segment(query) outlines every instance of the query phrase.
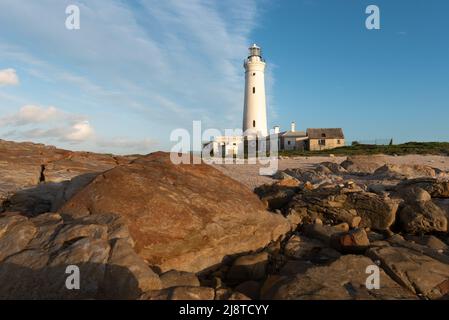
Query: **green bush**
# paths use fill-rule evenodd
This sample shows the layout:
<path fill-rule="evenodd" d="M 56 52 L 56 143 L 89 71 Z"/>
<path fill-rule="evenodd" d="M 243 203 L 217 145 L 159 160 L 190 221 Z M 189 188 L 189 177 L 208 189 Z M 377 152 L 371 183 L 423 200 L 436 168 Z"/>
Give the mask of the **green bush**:
<path fill-rule="evenodd" d="M 279 156 L 310 156 L 327 155 L 331 154 L 344 156 L 353 155 L 370 155 L 377 154 L 396 155 L 419 154 L 440 155 L 449 156 L 449 142 L 409 142 L 404 144 L 392 145 L 377 145 L 355 144 L 348 146 L 341 147 L 329 150 L 313 151 L 280 151 Z"/>

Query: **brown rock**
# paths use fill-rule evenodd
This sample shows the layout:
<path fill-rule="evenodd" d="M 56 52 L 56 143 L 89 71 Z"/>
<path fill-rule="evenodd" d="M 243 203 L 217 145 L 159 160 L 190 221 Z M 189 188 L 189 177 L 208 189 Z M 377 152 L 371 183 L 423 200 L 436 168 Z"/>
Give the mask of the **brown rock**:
<path fill-rule="evenodd" d="M 444 284 L 449 278 L 449 265 L 438 261 L 426 255 L 407 248 L 385 246 L 383 247 L 375 247 L 368 250 L 367 255 L 374 260 L 379 260 L 383 269 L 394 279 L 399 283 L 413 292 L 417 294 L 421 294 L 432 299 L 437 299 L 449 293 L 441 288 L 445 288 Z"/>
<path fill-rule="evenodd" d="M 383 197 L 376 194 L 362 191 L 358 189 L 352 189 L 336 187 L 337 188 L 319 189 L 307 192 L 297 194 L 291 201 L 288 206 L 287 210 L 294 210 L 301 214 L 303 223 L 310 222 L 317 218 L 328 224 L 334 224 L 344 222 L 351 224 L 354 222 L 354 217 L 360 216 L 360 227 L 369 227 L 373 229 L 386 230 L 394 223 L 399 203 L 387 197 Z"/>
<path fill-rule="evenodd" d="M 228 300 L 251 300 L 251 298 L 242 293 L 238 292 L 233 292 L 235 293 L 232 293 Z"/>
<path fill-rule="evenodd" d="M 360 224 L 362 220 L 362 218 L 358 216 L 354 216 L 351 220 L 350 223 L 350 227 L 353 228 L 357 228 Z"/>
<path fill-rule="evenodd" d="M 269 210 L 274 211 L 283 207 L 288 204 L 295 194 L 295 188 L 280 185 L 277 183 L 270 185 L 263 185 L 255 189 L 254 192 L 259 196 L 263 203 L 266 203 L 266 206 Z"/>
<path fill-rule="evenodd" d="M 277 182 L 276 181 L 276 185 L 280 186 L 281 187 L 298 187 L 300 185 L 300 181 L 294 178 L 290 178 L 292 179 L 284 179 Z"/>
<path fill-rule="evenodd" d="M 368 275 L 366 272 L 368 266 L 374 265 L 373 261 L 367 257 L 351 255 L 342 256 L 342 257 L 328 266 L 316 267 L 309 268 L 306 272 L 293 277 L 280 279 L 272 285 L 270 289 L 263 290 L 262 299 L 284 299 L 288 300 L 293 299 L 322 300 L 344 300 L 361 299 L 365 300 L 380 299 L 416 299 L 414 295 L 402 288 L 385 274 L 381 269 L 380 272 L 380 289 L 367 289 L 366 282 Z"/>
<path fill-rule="evenodd" d="M 22 222 L 20 216 L 19 218 L 7 217 L 0 220 L 6 219 L 6 222 L 0 222 L 0 262 L 6 258 L 25 249 L 28 244 L 36 233 L 36 229 L 33 224 L 27 221 Z"/>
<path fill-rule="evenodd" d="M 162 288 L 176 287 L 181 286 L 188 286 L 192 287 L 196 286 L 199 287 L 200 283 L 197 276 L 193 273 L 185 272 L 175 270 L 171 270 L 159 275 L 162 283 Z"/>
<path fill-rule="evenodd" d="M 434 250 L 444 253 L 449 253 L 449 248 L 448 244 L 447 244 L 438 238 L 432 235 L 419 235 L 421 236 L 405 235 L 406 239 L 414 242 L 428 247 Z"/>
<path fill-rule="evenodd" d="M 75 217 L 111 212 L 122 216 L 126 220 L 138 254 L 151 264 L 158 267 L 163 271 L 174 269 L 182 271 L 197 272 L 221 262 L 224 256 L 258 249 L 279 238 L 291 228 L 287 220 L 281 216 L 266 212 L 260 200 L 244 186 L 228 177 L 212 167 L 204 164 L 198 165 L 175 165 L 170 160 L 169 153 L 155 153 L 133 161 L 129 164 L 119 166 L 104 173 L 73 197 L 60 211 L 65 214 Z"/>
<path fill-rule="evenodd" d="M 347 170 L 337 163 L 331 162 L 322 162 L 320 165 L 325 167 L 329 169 L 333 174 L 343 174 L 347 173 Z"/>
<path fill-rule="evenodd" d="M 305 273 L 310 267 L 314 267 L 315 266 L 311 261 L 295 260 L 288 260 L 282 268 L 279 273 L 280 276 L 293 276 L 298 274 Z"/>
<path fill-rule="evenodd" d="M 368 236 L 364 229 L 353 229 L 353 230 L 339 234 L 333 235 L 332 240 L 332 247 L 340 251 L 347 253 L 358 253 L 363 252 L 369 247 L 370 243 Z"/>
<path fill-rule="evenodd" d="M 312 261 L 318 263 L 328 262 L 337 258 L 341 255 L 334 250 L 328 247 L 324 242 L 306 237 L 302 235 L 294 235 L 286 242 L 284 249 L 284 253 L 288 258 L 292 259 L 296 259 L 306 261 Z M 286 272 L 286 268 L 284 271 Z"/>
<path fill-rule="evenodd" d="M 214 300 L 215 294 L 214 289 L 206 287 L 193 287 L 184 286 L 180 287 L 174 287 L 156 291 L 149 291 L 143 294 L 140 299 L 145 300 Z"/>
<path fill-rule="evenodd" d="M 39 144 L 29 143 L 18 143 L 0 140 L 0 175 L 2 179 L 0 183 L 0 209 L 6 203 L 7 210 L 19 210 L 26 214 L 35 215 L 49 211 L 54 204 L 62 205 L 59 197 L 64 195 L 63 190 L 66 186 L 66 181 L 85 174 L 97 174 L 110 169 L 119 164 L 129 162 L 133 157 L 127 157 L 104 155 L 86 152 L 73 152 Z M 85 178 L 80 178 L 75 181 L 79 182 Z"/>
<path fill-rule="evenodd" d="M 161 280 L 150 268 L 134 251 L 128 242 L 124 239 L 118 239 L 114 241 L 111 254 L 106 267 L 105 276 L 102 292 L 104 298 L 111 299 L 136 299 L 144 292 L 151 290 L 157 290 L 162 288 Z"/>
<path fill-rule="evenodd" d="M 408 179 L 422 177 L 435 177 L 436 173 L 434 169 L 428 166 L 422 165 L 409 165 L 401 164 L 403 165 L 389 164 L 385 164 L 385 165 L 377 169 L 374 173 L 375 176 L 380 179 Z"/>
<path fill-rule="evenodd" d="M 263 279 L 266 275 L 266 269 L 268 264 L 269 254 L 266 252 L 261 252 L 261 253 L 249 255 L 242 256 L 236 259 L 230 269 L 227 275 L 227 280 L 233 282 L 240 282 L 248 280 L 259 280 Z"/>
<path fill-rule="evenodd" d="M 253 300 L 255 300 L 259 298 L 261 285 L 259 282 L 255 281 L 247 281 L 238 285 L 235 289 L 236 292 L 243 294 Z"/>
<path fill-rule="evenodd" d="M 219 288 L 215 290 L 215 300 L 228 300 L 229 298 L 232 294 L 232 290 L 228 288 Z"/>
<path fill-rule="evenodd" d="M 386 162 L 384 156 L 378 155 L 374 155 L 366 156 L 358 155 L 356 156 L 349 156 L 346 160 L 341 163 L 341 166 L 345 169 L 350 173 L 357 174 L 371 174 L 375 172 L 379 167 L 383 166 Z"/>
<path fill-rule="evenodd" d="M 406 180 L 398 184 L 397 189 L 399 191 L 404 188 L 417 187 L 421 188 L 425 190 L 434 198 L 449 198 L 449 181 L 440 180 L 433 178 L 419 178 L 415 179 Z"/>
<path fill-rule="evenodd" d="M 333 226 L 335 229 L 342 231 L 340 232 L 345 232 L 349 231 L 350 228 L 348 223 L 344 222 Z"/>
<path fill-rule="evenodd" d="M 416 233 L 426 233 L 435 231 L 448 232 L 448 227 L 447 216 L 443 210 L 431 201 L 408 203 L 399 211 L 399 220 L 402 227 L 407 233 L 415 234 Z"/>

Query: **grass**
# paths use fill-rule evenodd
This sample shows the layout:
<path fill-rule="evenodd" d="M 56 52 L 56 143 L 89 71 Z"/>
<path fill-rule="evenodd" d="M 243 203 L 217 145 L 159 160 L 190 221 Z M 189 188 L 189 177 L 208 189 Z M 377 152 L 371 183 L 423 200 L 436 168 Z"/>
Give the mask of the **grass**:
<path fill-rule="evenodd" d="M 355 155 L 372 155 L 376 154 L 395 155 L 420 154 L 423 155 L 440 155 L 449 156 L 449 142 L 408 142 L 408 143 L 393 145 L 373 145 L 359 144 L 350 146 L 346 146 L 329 150 L 313 151 L 279 151 L 279 156 L 311 156 L 328 155 L 330 154 L 346 156 Z"/>

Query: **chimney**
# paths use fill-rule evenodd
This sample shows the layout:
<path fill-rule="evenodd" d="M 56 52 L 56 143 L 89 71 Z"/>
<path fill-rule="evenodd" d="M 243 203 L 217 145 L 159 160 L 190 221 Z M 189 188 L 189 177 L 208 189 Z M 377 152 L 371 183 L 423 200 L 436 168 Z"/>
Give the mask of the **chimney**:
<path fill-rule="evenodd" d="M 279 134 L 280 131 L 280 127 L 276 125 L 275 127 L 274 125 L 274 134 Z"/>
<path fill-rule="evenodd" d="M 296 126 L 295 122 L 293 122 L 295 121 L 291 122 L 291 130 L 289 131 L 294 132 L 295 132 Z"/>

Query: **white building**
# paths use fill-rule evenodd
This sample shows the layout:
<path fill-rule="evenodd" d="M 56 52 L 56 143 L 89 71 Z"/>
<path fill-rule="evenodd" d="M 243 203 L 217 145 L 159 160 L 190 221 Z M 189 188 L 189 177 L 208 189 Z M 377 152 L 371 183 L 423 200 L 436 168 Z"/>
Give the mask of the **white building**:
<path fill-rule="evenodd" d="M 264 78 L 265 66 L 265 62 L 261 55 L 261 48 L 254 44 L 249 49 L 249 56 L 244 60 L 245 78 L 244 100 L 243 117 L 243 136 L 221 136 L 215 137 L 213 141 L 205 144 L 213 143 L 213 149 L 215 154 L 218 150 L 222 154 L 238 154 L 239 149 L 244 147 L 244 139 L 251 140 L 257 137 L 268 137 L 266 107 L 265 82 Z"/>
<path fill-rule="evenodd" d="M 278 149 L 281 150 L 288 150 L 286 151 L 295 150 L 305 150 L 307 146 L 307 142 L 308 138 L 306 132 L 302 131 L 296 131 L 296 123 L 292 121 L 290 131 L 279 132 L 279 128 L 277 125 L 275 128 L 275 132 L 278 131 L 279 135 L 279 144 Z"/>
<path fill-rule="evenodd" d="M 254 44 L 249 48 L 249 56 L 244 60 L 245 78 L 244 100 L 243 117 L 243 136 L 219 136 L 214 138 L 212 142 L 207 142 L 206 145 L 212 144 L 215 155 L 218 152 L 223 155 L 243 153 L 243 149 L 245 145 L 245 141 L 250 141 L 254 145 L 256 137 L 267 137 L 264 143 L 268 147 L 270 137 L 267 128 L 267 123 L 266 100 L 264 75 L 266 64 L 261 53 L 261 48 Z M 344 138 L 342 128 L 330 129 L 308 129 L 307 132 L 301 131 L 297 131 L 295 122 L 291 122 L 290 130 L 286 131 L 280 132 L 279 126 L 275 126 L 273 134 L 277 134 L 278 150 L 296 150 L 300 151 L 305 150 L 314 150 L 329 149 L 342 146 L 344 145 Z M 313 132 L 320 132 L 319 139 L 312 135 Z"/>
<path fill-rule="evenodd" d="M 244 60 L 245 76 L 245 90 L 243 120 L 243 131 L 246 136 L 268 136 L 267 127 L 266 102 L 264 73 L 266 65 L 262 57 L 260 48 L 254 43 L 249 49 L 249 56 Z"/>

